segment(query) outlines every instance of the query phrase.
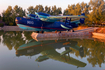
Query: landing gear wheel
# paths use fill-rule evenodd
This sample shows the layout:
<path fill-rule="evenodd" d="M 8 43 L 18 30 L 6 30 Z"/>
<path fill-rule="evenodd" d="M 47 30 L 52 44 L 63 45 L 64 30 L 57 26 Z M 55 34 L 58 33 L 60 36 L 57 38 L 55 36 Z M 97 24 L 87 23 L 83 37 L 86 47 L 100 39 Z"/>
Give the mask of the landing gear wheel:
<path fill-rule="evenodd" d="M 41 31 L 39 32 L 43 34 L 44 32 L 45 31 Z"/>
<path fill-rule="evenodd" d="M 73 31 L 74 33 L 74 30 Z"/>
<path fill-rule="evenodd" d="M 61 33 L 61 32 L 62 31 L 58 32 Z"/>
<path fill-rule="evenodd" d="M 72 30 L 71 28 L 70 32 L 74 32 L 73 28 Z"/>
<path fill-rule="evenodd" d="M 70 31 L 71 30 L 66 30 L 66 32 Z"/>
<path fill-rule="evenodd" d="M 36 33 L 39 33 L 39 31 L 36 31 Z"/>

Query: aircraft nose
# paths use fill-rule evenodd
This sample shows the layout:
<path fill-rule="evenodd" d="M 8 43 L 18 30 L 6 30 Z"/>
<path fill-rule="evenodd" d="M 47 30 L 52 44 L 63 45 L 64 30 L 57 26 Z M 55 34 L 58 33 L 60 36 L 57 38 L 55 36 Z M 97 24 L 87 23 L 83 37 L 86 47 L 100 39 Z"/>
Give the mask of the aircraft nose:
<path fill-rule="evenodd" d="M 19 20 L 16 18 L 15 21 L 16 22 Z"/>
<path fill-rule="evenodd" d="M 16 17 L 15 21 L 17 26 L 19 19 L 18 21 L 18 17 Z"/>
<path fill-rule="evenodd" d="M 16 17 L 15 21 L 17 25 L 22 19 L 21 17 Z"/>
<path fill-rule="evenodd" d="M 22 20 L 22 18 L 20 17 L 16 17 L 15 22 L 20 21 L 18 20 Z"/>

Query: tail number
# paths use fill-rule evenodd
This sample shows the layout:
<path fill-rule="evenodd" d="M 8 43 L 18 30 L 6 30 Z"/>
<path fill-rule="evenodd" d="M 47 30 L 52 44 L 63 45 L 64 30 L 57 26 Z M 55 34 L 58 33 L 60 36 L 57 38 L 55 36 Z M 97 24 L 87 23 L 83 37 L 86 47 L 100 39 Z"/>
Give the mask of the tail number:
<path fill-rule="evenodd" d="M 27 24 L 34 24 L 34 22 L 32 21 L 27 21 Z"/>

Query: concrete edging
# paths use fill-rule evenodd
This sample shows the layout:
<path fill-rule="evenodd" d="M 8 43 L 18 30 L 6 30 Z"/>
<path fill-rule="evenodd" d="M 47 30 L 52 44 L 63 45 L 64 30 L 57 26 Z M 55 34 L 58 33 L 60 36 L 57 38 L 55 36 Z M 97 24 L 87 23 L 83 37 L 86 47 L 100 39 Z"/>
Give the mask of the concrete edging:
<path fill-rule="evenodd" d="M 99 33 L 93 32 L 92 34 L 93 36 L 91 37 L 101 39 L 105 39 L 105 34 L 103 33 Z"/>
<path fill-rule="evenodd" d="M 98 28 L 94 28 L 90 27 L 91 28 L 81 29 L 83 30 L 78 30 L 74 32 L 69 32 L 55 33 L 43 33 L 45 34 L 37 33 L 33 32 L 31 35 L 33 39 L 40 38 L 57 38 L 61 37 L 59 38 L 70 37 L 87 37 L 92 36 L 92 32 L 93 32 Z"/>

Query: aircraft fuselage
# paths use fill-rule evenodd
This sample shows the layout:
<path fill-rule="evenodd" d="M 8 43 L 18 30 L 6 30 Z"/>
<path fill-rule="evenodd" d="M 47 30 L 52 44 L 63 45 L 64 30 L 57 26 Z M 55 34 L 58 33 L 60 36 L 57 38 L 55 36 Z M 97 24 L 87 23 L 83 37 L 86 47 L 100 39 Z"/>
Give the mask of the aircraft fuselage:
<path fill-rule="evenodd" d="M 73 28 L 78 27 L 77 23 L 76 25 L 75 22 L 71 23 L 66 23 L 57 21 L 55 22 L 48 22 L 42 21 L 39 19 L 31 19 L 27 18 L 17 17 L 16 20 L 15 20 L 17 25 L 21 28 L 25 30 L 29 30 L 40 31 L 57 31 L 55 30 L 60 31 L 62 31 L 69 30 Z"/>

